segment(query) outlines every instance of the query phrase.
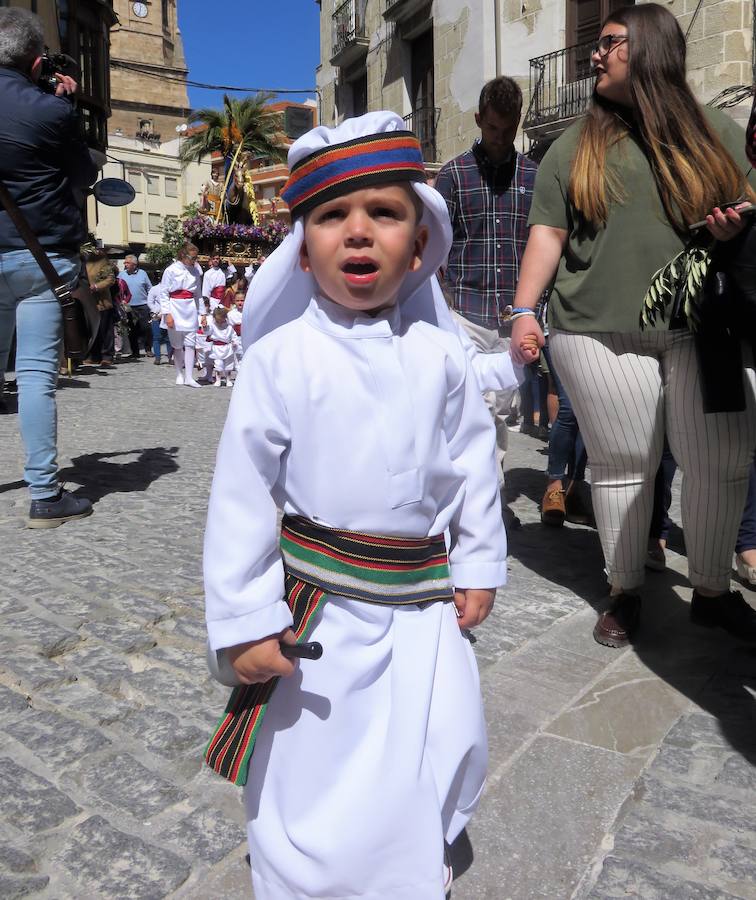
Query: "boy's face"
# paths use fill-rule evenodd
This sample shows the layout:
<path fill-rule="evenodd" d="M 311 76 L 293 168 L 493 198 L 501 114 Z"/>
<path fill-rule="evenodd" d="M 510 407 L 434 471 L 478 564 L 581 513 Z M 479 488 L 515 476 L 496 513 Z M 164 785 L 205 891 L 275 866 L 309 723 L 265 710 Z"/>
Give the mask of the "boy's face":
<path fill-rule="evenodd" d="M 300 255 L 300 265 L 305 272 L 311 272 L 324 295 L 333 302 L 356 311 L 373 312 L 395 305 L 400 287 L 407 274 L 420 268 L 428 236 L 427 227 L 419 225 L 412 187 L 401 185 L 388 185 L 362 189 L 322 204 L 311 211 L 305 218 L 305 236 Z"/>
<path fill-rule="evenodd" d="M 237 293 L 235 300 L 235 306 L 237 310 L 242 311 L 243 309 L 245 299 L 243 295 L 238 295 Z"/>

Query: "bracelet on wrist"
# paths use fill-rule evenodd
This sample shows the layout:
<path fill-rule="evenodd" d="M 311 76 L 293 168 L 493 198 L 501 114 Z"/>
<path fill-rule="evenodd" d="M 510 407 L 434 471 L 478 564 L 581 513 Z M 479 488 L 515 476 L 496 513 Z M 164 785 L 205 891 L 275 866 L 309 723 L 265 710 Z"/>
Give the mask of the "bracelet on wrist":
<path fill-rule="evenodd" d="M 531 310 L 528 310 L 515 313 L 511 316 L 509 321 L 513 322 L 522 317 L 531 317 L 535 318 L 535 313 Z"/>
<path fill-rule="evenodd" d="M 512 309 L 512 314 L 531 314 L 535 316 L 535 311 L 533 308 L 523 307 L 516 307 Z"/>

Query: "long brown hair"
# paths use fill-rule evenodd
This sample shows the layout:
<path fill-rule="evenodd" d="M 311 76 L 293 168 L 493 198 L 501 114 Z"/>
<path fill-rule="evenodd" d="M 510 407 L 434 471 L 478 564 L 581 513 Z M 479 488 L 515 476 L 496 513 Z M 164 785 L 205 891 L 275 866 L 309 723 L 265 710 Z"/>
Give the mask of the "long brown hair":
<path fill-rule="evenodd" d="M 626 26 L 629 52 L 628 81 L 634 109 L 630 111 L 603 98 L 594 91 L 592 103 L 582 128 L 570 173 L 569 194 L 574 205 L 586 221 L 596 226 L 606 224 L 609 202 L 622 202 L 623 196 L 619 174 L 607 166 L 607 151 L 629 134 L 630 125 L 624 120 L 632 116 L 652 170 L 667 218 L 678 231 L 685 232 L 690 224 L 703 219 L 717 205 L 746 195 L 754 197 L 743 173 L 708 122 L 686 81 L 686 43 L 682 30 L 671 12 L 654 2 L 617 9 L 603 22 Z"/>

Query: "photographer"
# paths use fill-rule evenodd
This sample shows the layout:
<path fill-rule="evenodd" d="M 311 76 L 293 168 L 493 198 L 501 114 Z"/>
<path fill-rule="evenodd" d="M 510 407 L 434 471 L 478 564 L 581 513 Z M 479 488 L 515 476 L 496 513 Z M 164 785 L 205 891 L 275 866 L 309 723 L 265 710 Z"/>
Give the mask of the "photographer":
<path fill-rule="evenodd" d="M 75 284 L 80 268 L 79 246 L 87 236 L 72 190 L 85 188 L 95 181 L 98 173 L 83 139 L 72 99 L 78 88 L 74 79 L 56 72 L 46 73 L 45 90 L 36 84 L 45 66 L 43 28 L 37 16 L 20 8 L 1 8 L 0 13 L 0 177 L 60 276 Z M 28 527 L 49 528 L 91 514 L 91 502 L 62 490 L 58 482 L 55 392 L 62 338 L 62 317 L 60 305 L 38 265 L 4 209 L 0 205 L 0 382 L 2 386 L 14 324 L 17 331 L 16 373 L 19 392 L 20 429 L 26 452 L 25 478 L 32 497 Z"/>

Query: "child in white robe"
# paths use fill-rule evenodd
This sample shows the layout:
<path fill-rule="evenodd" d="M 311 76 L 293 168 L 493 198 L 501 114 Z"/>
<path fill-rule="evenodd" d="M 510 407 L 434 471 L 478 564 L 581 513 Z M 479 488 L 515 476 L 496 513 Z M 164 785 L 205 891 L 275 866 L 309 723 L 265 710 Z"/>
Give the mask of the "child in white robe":
<path fill-rule="evenodd" d="M 242 356 L 241 333 L 245 295 L 243 292 L 236 292 L 234 299 L 234 305 L 228 310 L 228 323 L 232 326 L 237 337 L 235 345 L 235 362 L 237 371 L 241 361 Z"/>
<path fill-rule="evenodd" d="M 506 575 L 506 546 L 495 464 L 495 432 L 466 353 L 433 275 L 452 243 L 446 202 L 427 184 L 420 146 L 397 115 L 383 112 L 348 120 L 334 130 L 318 127 L 295 142 L 288 153 L 291 176 L 284 195 L 292 214 L 292 232 L 257 272 L 244 309 L 244 355 L 220 445 L 210 501 L 204 555 L 207 624 L 211 651 L 223 651 L 244 687 L 237 688 L 207 754 L 208 763 L 237 783 L 244 783 L 255 900 L 339 897 L 343 900 L 442 900 L 451 879 L 443 848 L 460 834 L 479 801 L 485 779 L 487 747 L 476 662 L 463 630 L 483 622 Z M 401 583 L 412 547 L 439 547 L 444 561 L 434 558 L 433 581 Z M 292 662 L 280 646 L 312 638 L 323 644 L 323 659 Z M 244 704 L 245 693 L 276 688 L 254 707 Z M 365 556 L 326 550 L 351 542 L 365 547 Z M 500 382 L 517 384 L 508 356 L 497 377 Z M 286 514 L 279 550 L 276 506 Z M 304 618 L 298 605 L 298 590 L 309 591 Z"/>
<path fill-rule="evenodd" d="M 196 335 L 198 327 L 198 306 L 201 294 L 202 271 L 196 260 L 199 248 L 191 244 L 186 244 L 178 250 L 176 261 L 166 268 L 161 280 L 159 295 L 162 319 L 161 326 L 167 328 L 170 343 L 173 350 L 173 361 L 177 372 L 176 384 L 196 387 L 200 386 L 194 378 Z"/>
<path fill-rule="evenodd" d="M 221 386 L 224 382 L 228 388 L 232 386 L 231 374 L 235 369 L 235 362 L 236 358 L 235 349 L 238 340 L 232 325 L 228 321 L 228 312 L 225 307 L 220 306 L 215 308 L 207 327 L 206 339 L 209 350 L 209 357 L 212 359 L 215 373 L 215 386 Z"/>

